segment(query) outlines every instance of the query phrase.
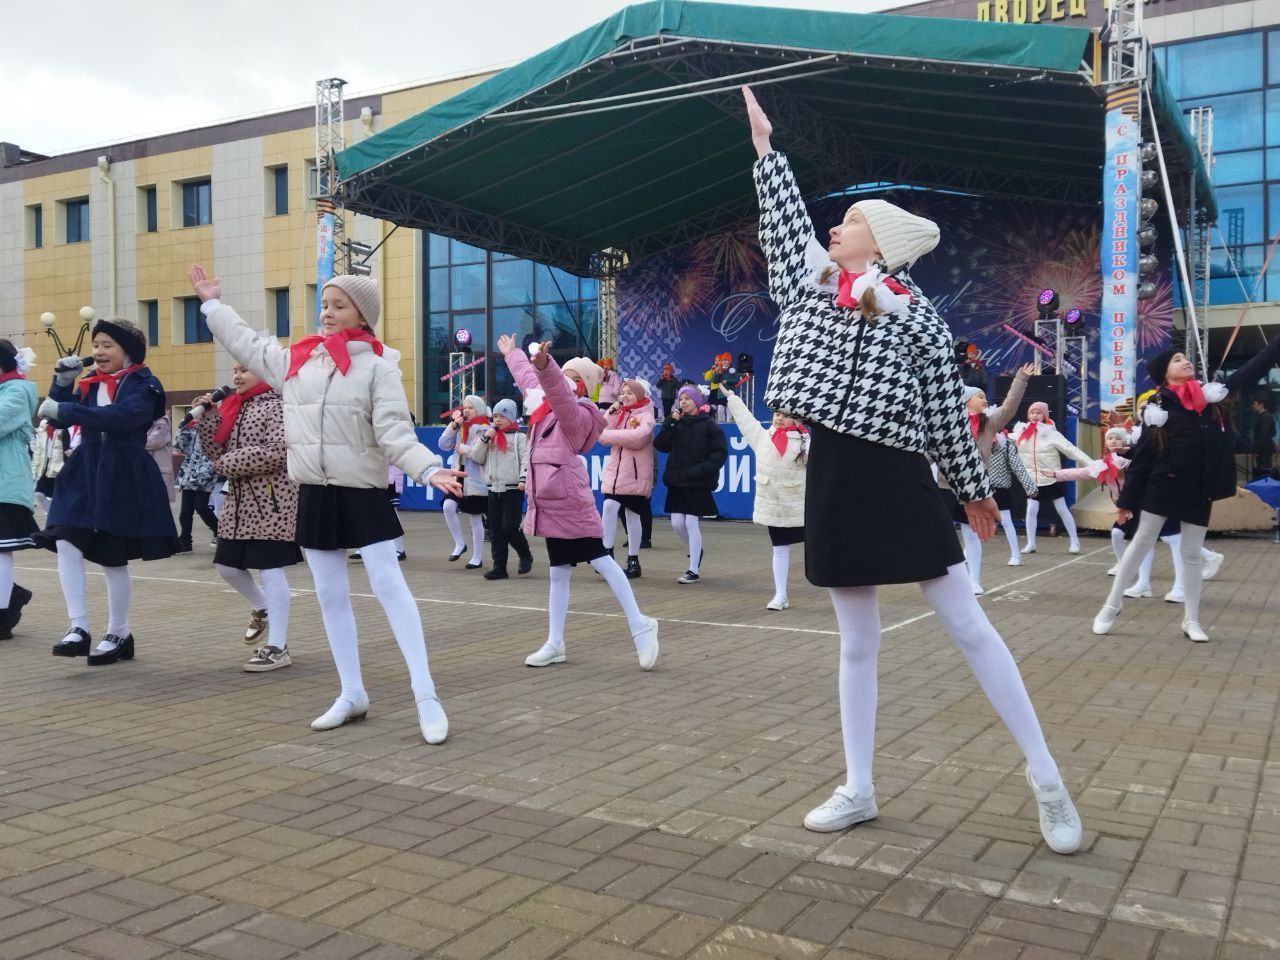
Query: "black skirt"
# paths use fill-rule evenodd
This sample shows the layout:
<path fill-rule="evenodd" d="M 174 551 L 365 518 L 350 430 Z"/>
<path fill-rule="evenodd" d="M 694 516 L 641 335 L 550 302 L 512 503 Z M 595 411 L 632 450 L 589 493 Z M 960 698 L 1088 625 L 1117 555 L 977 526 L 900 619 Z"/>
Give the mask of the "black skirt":
<path fill-rule="evenodd" d="M 968 525 L 968 517 L 963 506 L 958 500 L 953 491 L 948 489 L 938 488 L 941 494 L 950 514 L 952 521 L 959 524 Z"/>
<path fill-rule="evenodd" d="M 637 495 L 604 494 L 603 499 L 617 502 L 625 509 L 642 516 L 649 502 L 649 498 Z"/>
<path fill-rule="evenodd" d="M 178 551 L 179 542 L 177 536 L 140 537 L 123 537 L 92 529 L 62 525 L 46 528 L 35 537 L 37 544 L 56 553 L 58 540 L 66 540 L 80 550 L 86 560 L 103 567 L 120 567 L 132 560 L 148 561 L 168 558 Z"/>
<path fill-rule="evenodd" d="M 1013 505 L 1012 489 L 1007 487 L 1003 488 L 997 487 L 993 487 L 993 491 L 994 497 L 997 507 L 1000 511 L 1012 511 Z"/>
<path fill-rule="evenodd" d="M 291 541 L 251 539 L 234 539 L 218 537 L 213 563 L 242 570 L 266 570 L 294 565 L 302 561 L 303 557 L 297 544 Z"/>
<path fill-rule="evenodd" d="M 545 537 L 549 566 L 575 565 L 579 563 L 588 562 L 608 554 L 601 538 L 563 538 Z"/>
<path fill-rule="evenodd" d="M 805 527 L 785 527 L 767 526 L 772 546 L 787 546 L 805 542 Z"/>
<path fill-rule="evenodd" d="M 667 514 L 680 513 L 699 517 L 708 516 L 718 516 L 718 510 L 711 489 L 670 486 L 666 490 L 665 509 Z"/>
<path fill-rule="evenodd" d="M 488 496 L 468 496 L 458 497 L 448 493 L 444 499 L 456 501 L 459 505 L 459 512 L 470 515 L 487 515 L 488 503 Z"/>
<path fill-rule="evenodd" d="M 808 456 L 805 510 L 805 555 L 807 580 L 819 587 L 843 587 L 922 582 L 944 576 L 950 567 L 964 560 L 950 513 L 924 456 L 836 432 L 815 423 L 811 429 L 811 444 Z"/>
<path fill-rule="evenodd" d="M 51 497 L 53 493 L 55 485 L 56 477 L 53 477 L 45 475 L 38 478 L 35 484 L 35 492 Z"/>
<path fill-rule="evenodd" d="M 1067 493 L 1065 483 L 1061 481 L 1055 481 L 1055 482 L 1038 488 L 1037 498 L 1042 506 L 1048 506 L 1058 499 L 1065 498 Z"/>
<path fill-rule="evenodd" d="M 4 553 L 33 548 L 38 545 L 32 537 L 40 531 L 31 508 L 11 503 L 0 503 L 0 553 Z"/>
<path fill-rule="evenodd" d="M 403 530 L 394 509 L 387 498 L 385 488 L 355 488 L 327 485 L 302 484 L 300 488 L 296 530 L 296 540 L 299 547 L 320 550 L 350 550 L 402 536 Z"/>

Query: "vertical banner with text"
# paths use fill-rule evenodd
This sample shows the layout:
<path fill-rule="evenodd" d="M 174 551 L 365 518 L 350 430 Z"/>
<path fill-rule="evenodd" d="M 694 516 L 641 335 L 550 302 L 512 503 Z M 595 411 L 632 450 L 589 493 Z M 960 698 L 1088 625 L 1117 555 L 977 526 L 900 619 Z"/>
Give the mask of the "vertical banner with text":
<path fill-rule="evenodd" d="M 321 293 L 326 283 L 333 278 L 335 257 L 334 242 L 334 228 L 335 216 L 333 212 L 322 212 L 317 217 L 316 246 L 316 315 L 313 320 L 319 332 Z"/>
<path fill-rule="evenodd" d="M 1105 414 L 1135 399 L 1135 335 L 1137 325 L 1139 194 L 1140 163 L 1138 149 L 1139 145 L 1138 96 L 1136 89 L 1113 91 L 1108 97 L 1106 120 L 1106 156 L 1103 187 L 1103 229 L 1101 249 L 1102 295 L 1100 308 L 1099 377 L 1101 409 Z"/>

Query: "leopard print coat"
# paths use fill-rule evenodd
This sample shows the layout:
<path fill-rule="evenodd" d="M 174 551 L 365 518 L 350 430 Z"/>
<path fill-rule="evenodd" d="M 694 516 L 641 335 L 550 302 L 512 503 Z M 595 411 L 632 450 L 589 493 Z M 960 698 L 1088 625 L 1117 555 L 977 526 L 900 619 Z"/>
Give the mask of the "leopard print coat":
<path fill-rule="evenodd" d="M 219 517 L 218 537 L 239 540 L 294 541 L 298 501 L 298 486 L 287 476 L 282 399 L 279 393 L 271 391 L 250 398 L 243 405 L 227 442 L 219 445 L 213 437 L 221 421 L 221 415 L 215 413 L 201 418 L 198 426 L 201 444 L 220 475 L 229 478 Z"/>

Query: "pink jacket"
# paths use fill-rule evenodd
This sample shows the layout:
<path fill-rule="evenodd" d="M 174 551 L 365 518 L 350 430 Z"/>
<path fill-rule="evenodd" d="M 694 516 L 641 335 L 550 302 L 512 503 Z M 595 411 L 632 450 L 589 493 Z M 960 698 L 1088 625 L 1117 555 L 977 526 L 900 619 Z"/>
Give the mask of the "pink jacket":
<path fill-rule="evenodd" d="M 599 437 L 599 442 L 612 447 L 601 481 L 602 493 L 647 497 L 651 495 L 654 483 L 655 458 L 652 448 L 652 436 L 655 424 L 654 409 L 651 401 L 647 401 L 641 408 L 631 411 L 620 428 L 606 428 Z M 605 413 L 606 422 L 611 425 L 617 422 L 618 415 Z M 636 426 L 630 426 L 632 420 L 637 422 Z"/>
<path fill-rule="evenodd" d="M 522 350 L 512 349 L 505 358 L 509 371 L 522 392 L 540 388 L 552 411 L 529 429 L 529 466 L 526 478 L 527 508 L 523 528 L 528 535 L 568 539 L 603 537 L 603 528 L 595 504 L 586 467 L 578 455 L 592 448 L 605 426 L 604 416 L 591 401 L 573 395 L 558 364 L 551 357 L 545 370 L 535 370 Z"/>
<path fill-rule="evenodd" d="M 1102 459 L 1094 461 L 1086 467 L 1062 468 L 1054 471 L 1055 480 L 1063 482 L 1092 479 L 1099 482 L 1108 492 L 1113 502 L 1117 501 L 1125 479 L 1124 472 L 1132 461 L 1117 454 L 1107 452 Z M 1105 483 L 1099 479 L 1104 469 L 1113 466 L 1119 475 L 1114 477 L 1109 469 Z"/>

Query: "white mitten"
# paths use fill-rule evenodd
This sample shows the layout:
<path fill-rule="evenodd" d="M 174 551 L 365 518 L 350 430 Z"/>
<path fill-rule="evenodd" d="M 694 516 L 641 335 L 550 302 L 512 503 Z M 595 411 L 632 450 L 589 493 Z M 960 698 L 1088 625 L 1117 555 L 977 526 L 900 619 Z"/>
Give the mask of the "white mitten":
<path fill-rule="evenodd" d="M 1202 389 L 1205 399 L 1210 403 L 1219 403 L 1226 399 L 1228 393 L 1228 389 L 1225 384 L 1214 382 L 1204 384 Z"/>
<path fill-rule="evenodd" d="M 1156 427 L 1160 427 L 1164 426 L 1168 418 L 1168 412 L 1158 406 L 1154 403 L 1148 403 L 1144 410 L 1143 419 L 1146 425 Z"/>
<path fill-rule="evenodd" d="M 37 413 L 39 417 L 52 421 L 58 420 L 59 403 L 51 398 L 45 398 L 38 408 Z"/>

